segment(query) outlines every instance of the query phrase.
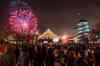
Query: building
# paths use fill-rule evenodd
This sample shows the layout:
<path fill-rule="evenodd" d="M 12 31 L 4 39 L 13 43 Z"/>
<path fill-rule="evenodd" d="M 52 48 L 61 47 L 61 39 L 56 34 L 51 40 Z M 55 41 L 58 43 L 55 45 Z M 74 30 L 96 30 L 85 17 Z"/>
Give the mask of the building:
<path fill-rule="evenodd" d="M 75 38 L 76 37 L 81 40 L 85 40 L 89 37 L 87 37 L 89 33 L 90 31 L 91 33 L 91 27 L 88 21 L 89 20 L 84 19 L 86 18 L 81 18 L 77 24 L 75 26 L 74 24 L 74 28 L 76 32 Z"/>
<path fill-rule="evenodd" d="M 52 31 L 52 30 L 48 28 L 47 30 L 40 35 L 38 37 L 39 42 L 47 43 L 52 42 L 57 42 L 59 39 L 57 34 Z"/>
<path fill-rule="evenodd" d="M 77 22 L 75 26 L 74 24 L 74 28 L 76 32 L 76 35 L 74 37 L 78 39 L 78 45 L 79 49 L 82 53 L 83 57 L 86 49 L 87 51 L 88 49 L 91 44 L 89 44 L 90 40 L 89 42 L 89 35 L 90 35 L 92 30 L 91 26 L 88 21 L 89 20 L 87 20 L 84 18 L 80 18 L 80 21 L 79 19 L 78 24 Z"/>

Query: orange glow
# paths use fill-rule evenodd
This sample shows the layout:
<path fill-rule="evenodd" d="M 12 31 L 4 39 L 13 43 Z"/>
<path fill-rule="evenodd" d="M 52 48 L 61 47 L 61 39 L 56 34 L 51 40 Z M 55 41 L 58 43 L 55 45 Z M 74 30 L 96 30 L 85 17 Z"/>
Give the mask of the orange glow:
<path fill-rule="evenodd" d="M 68 41 L 69 36 L 67 35 L 63 35 L 61 38 L 62 43 L 67 43 Z"/>
<path fill-rule="evenodd" d="M 64 35 L 60 38 L 63 40 L 67 39 L 68 37 L 68 35 Z"/>

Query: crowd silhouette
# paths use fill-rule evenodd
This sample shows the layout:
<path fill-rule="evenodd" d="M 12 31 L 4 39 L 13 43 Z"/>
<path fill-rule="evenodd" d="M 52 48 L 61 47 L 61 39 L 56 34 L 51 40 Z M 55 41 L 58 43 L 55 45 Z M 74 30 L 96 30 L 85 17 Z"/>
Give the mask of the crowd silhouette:
<path fill-rule="evenodd" d="M 2 65 L 2 66 L 6 64 L 6 66 L 95 66 L 95 62 L 96 63 L 94 59 L 95 55 L 91 54 L 89 54 L 89 53 L 83 46 L 84 51 L 83 52 L 82 47 L 80 49 L 80 45 L 79 47 L 77 43 L 75 47 L 68 47 L 67 45 L 55 44 L 43 44 L 27 45 L 28 44 L 24 45 L 13 45 L 9 44 L 6 42 L 2 42 L 0 45 L 0 65 Z"/>

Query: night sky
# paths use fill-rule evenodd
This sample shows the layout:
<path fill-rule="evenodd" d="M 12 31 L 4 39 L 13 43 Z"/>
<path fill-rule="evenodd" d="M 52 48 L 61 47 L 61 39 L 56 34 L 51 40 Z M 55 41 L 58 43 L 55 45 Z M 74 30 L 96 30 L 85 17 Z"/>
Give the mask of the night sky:
<path fill-rule="evenodd" d="M 73 34 L 74 32 L 73 28 L 72 30 L 72 25 L 78 22 L 80 18 L 80 17 L 84 17 L 88 20 L 90 24 L 97 24 L 99 23 L 100 25 L 100 1 L 98 0 L 31 0 L 29 1 L 27 0 L 30 4 L 34 12 L 38 18 L 40 32 L 41 30 L 42 32 L 46 30 L 47 28 L 51 28 L 51 30 L 52 30 L 56 33 L 60 34 L 64 34 L 68 33 L 69 34 Z M 8 12 L 7 12 L 9 8 L 8 7 L 8 3 L 11 1 L 9 0 L 10 1 L 6 0 L 0 0 L 0 5 L 1 15 L 0 17 L 1 23 L 6 22 L 7 22 L 7 16 Z"/>

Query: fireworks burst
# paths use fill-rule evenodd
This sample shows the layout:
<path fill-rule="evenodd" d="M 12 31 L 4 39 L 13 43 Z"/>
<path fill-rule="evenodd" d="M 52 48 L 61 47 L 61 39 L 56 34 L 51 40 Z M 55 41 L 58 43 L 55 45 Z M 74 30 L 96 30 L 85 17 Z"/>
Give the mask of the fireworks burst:
<path fill-rule="evenodd" d="M 21 7 L 14 9 L 10 11 L 9 23 L 11 28 L 11 30 L 12 30 L 18 33 L 24 33 L 22 32 L 27 33 L 35 33 L 37 30 L 37 20 L 36 16 L 32 13 L 32 9 L 30 7 L 26 8 L 28 7 Z"/>

